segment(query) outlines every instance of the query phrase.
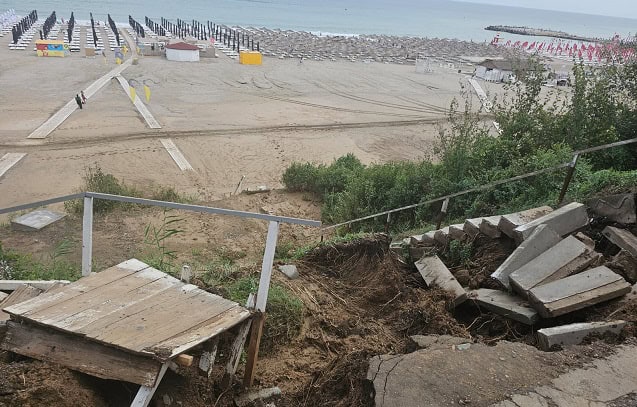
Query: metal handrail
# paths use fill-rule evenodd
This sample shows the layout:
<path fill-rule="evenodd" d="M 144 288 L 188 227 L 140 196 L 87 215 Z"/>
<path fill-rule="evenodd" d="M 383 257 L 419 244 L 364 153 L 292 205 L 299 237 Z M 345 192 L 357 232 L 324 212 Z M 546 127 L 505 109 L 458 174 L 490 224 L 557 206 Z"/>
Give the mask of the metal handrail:
<path fill-rule="evenodd" d="M 630 144 L 637 143 L 637 138 L 625 140 L 580 150 L 574 151 L 572 160 L 555 166 L 539 170 L 483 185 L 422 202 L 384 211 L 332 225 L 321 228 L 321 233 L 339 227 L 386 215 L 390 216 L 394 213 L 442 201 L 459 196 L 492 188 L 507 183 L 523 179 L 564 168 L 569 166 L 569 171 L 560 195 L 560 202 L 570 182 L 570 179 L 577 163 L 577 159 L 580 155 L 593 152 Z"/>

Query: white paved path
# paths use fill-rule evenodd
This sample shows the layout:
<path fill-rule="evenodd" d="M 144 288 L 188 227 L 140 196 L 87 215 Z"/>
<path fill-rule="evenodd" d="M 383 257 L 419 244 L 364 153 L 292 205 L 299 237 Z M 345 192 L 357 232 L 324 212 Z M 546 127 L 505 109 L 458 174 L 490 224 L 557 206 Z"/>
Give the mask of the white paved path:
<path fill-rule="evenodd" d="M 0 158 L 0 178 L 11 168 L 18 163 L 18 162 L 27 155 L 24 153 L 8 153 Z"/>
<path fill-rule="evenodd" d="M 31 139 L 44 139 L 68 118 L 78 107 L 74 97 L 69 102 L 44 123 L 27 137 Z M 84 91 L 87 98 L 91 97 L 95 94 L 113 78 L 118 75 L 124 70 L 131 65 L 133 59 L 128 59 L 128 60 L 107 73 L 88 86 Z"/>
<path fill-rule="evenodd" d="M 152 129 L 160 129 L 161 125 L 157 121 L 150 112 L 144 103 L 142 102 L 140 97 L 136 97 L 132 102 L 143 117 L 148 125 Z M 122 75 L 117 75 L 117 79 L 124 90 L 130 99 L 129 83 Z"/>
<path fill-rule="evenodd" d="M 193 168 L 182 153 L 171 139 L 160 139 L 161 143 L 171 156 L 175 162 L 182 171 L 190 170 L 194 170 Z"/>

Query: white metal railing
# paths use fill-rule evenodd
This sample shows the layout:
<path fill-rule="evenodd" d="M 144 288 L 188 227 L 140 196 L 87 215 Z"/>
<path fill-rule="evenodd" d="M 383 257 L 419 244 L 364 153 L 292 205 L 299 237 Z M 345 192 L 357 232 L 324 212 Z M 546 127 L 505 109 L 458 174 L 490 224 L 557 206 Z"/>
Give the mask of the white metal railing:
<path fill-rule="evenodd" d="M 256 302 L 256 311 L 265 312 L 271 277 L 272 270 L 280 223 L 286 223 L 317 227 L 322 226 L 320 221 L 281 216 L 196 205 L 146 199 L 124 196 L 90 192 L 83 192 L 5 208 L 0 208 L 0 215 L 82 198 L 84 202 L 83 211 L 82 244 L 82 277 L 90 274 L 92 266 L 93 224 L 93 204 L 95 199 L 121 202 L 160 207 L 195 212 L 263 220 L 269 222 L 266 242 Z"/>

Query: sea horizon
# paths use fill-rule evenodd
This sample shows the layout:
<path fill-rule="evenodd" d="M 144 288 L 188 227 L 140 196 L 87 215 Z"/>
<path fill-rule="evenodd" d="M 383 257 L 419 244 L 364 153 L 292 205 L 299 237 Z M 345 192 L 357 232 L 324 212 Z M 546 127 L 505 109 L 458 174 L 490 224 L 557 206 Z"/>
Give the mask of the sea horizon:
<path fill-rule="evenodd" d="M 77 20 L 88 20 L 92 12 L 96 20 L 105 21 L 108 13 L 117 22 L 127 24 L 129 14 L 143 23 L 145 15 L 157 21 L 161 18 L 206 21 L 233 26 L 247 26 L 328 34 L 359 35 L 388 35 L 454 39 L 481 42 L 491 40 L 496 33 L 483 29 L 490 25 L 522 26 L 533 28 L 560 31 L 573 35 L 608 39 L 617 34 L 624 38 L 637 32 L 637 19 L 594 15 L 575 12 L 568 12 L 486 4 L 452 0 L 400 0 L 389 2 L 385 0 L 325 0 L 319 4 L 308 0 L 219 0 L 213 4 L 202 0 L 191 1 L 186 8 L 179 4 L 165 4 L 143 0 L 131 4 L 122 0 L 105 0 L 95 4 L 74 0 L 67 1 L 53 0 L 24 0 L 19 2 L 2 0 L 0 4 L 0 12 L 13 7 L 19 15 L 24 15 L 34 9 L 38 10 L 40 18 L 45 18 L 54 10 L 58 19 L 68 19 L 72 10 Z M 525 37 L 502 32 L 504 38 L 519 39 Z"/>

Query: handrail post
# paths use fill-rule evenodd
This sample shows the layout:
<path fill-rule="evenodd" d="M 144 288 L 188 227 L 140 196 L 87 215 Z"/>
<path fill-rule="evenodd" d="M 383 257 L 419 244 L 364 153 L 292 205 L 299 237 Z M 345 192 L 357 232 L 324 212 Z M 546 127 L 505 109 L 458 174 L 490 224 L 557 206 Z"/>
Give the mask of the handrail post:
<path fill-rule="evenodd" d="M 93 197 L 84 196 L 83 217 L 82 242 L 82 276 L 86 276 L 91 273 L 92 261 L 92 247 L 93 225 Z"/>
<path fill-rule="evenodd" d="M 268 229 L 266 244 L 256 301 L 256 314 L 253 321 L 251 332 L 243 383 L 245 387 L 250 387 L 253 383 L 258 356 L 260 341 L 265 320 L 265 314 L 270 283 L 279 229 L 279 222 L 275 221 L 270 221 Z"/>
<path fill-rule="evenodd" d="M 441 227 L 442 222 L 447 213 L 450 198 L 446 198 L 443 202 L 440 213 L 438 217 L 438 219 L 436 229 L 440 229 Z"/>
<path fill-rule="evenodd" d="M 569 164 L 567 172 L 558 200 L 557 205 L 561 205 L 564 199 L 570 183 L 574 174 L 575 169 L 579 157 L 579 153 L 575 153 L 572 160 Z"/>
<path fill-rule="evenodd" d="M 387 216 L 384 231 L 385 234 L 388 234 L 389 232 L 390 225 L 391 221 L 391 212 L 387 214 Z"/>

